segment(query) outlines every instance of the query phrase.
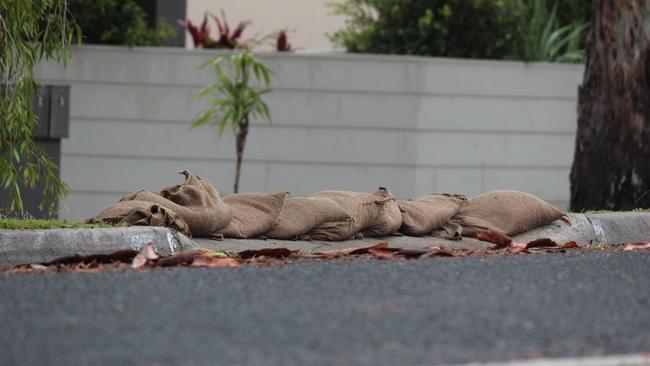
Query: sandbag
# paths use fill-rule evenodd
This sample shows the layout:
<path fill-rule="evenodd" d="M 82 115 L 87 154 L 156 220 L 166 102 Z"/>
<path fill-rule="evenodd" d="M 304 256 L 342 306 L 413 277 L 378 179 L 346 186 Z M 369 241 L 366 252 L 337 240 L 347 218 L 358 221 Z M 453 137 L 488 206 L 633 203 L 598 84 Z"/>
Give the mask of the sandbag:
<path fill-rule="evenodd" d="M 209 237 L 214 236 L 232 220 L 232 210 L 220 197 L 215 188 L 208 182 L 186 170 L 181 172 L 187 178 L 183 184 L 161 189 L 161 195 L 142 190 L 130 193 L 122 198 L 123 201 L 132 200 L 145 201 L 155 203 L 172 211 L 184 219 L 188 226 L 192 236 L 199 237 Z"/>
<path fill-rule="evenodd" d="M 324 223 L 314 228 L 307 234 L 309 238 L 314 240 L 337 241 L 346 240 L 354 237 L 363 230 L 369 227 L 376 219 L 385 203 L 390 200 L 386 190 L 379 190 L 373 193 L 368 193 L 344 191 L 324 191 L 313 194 L 312 197 L 325 197 L 333 200 L 342 207 L 350 217 L 350 220 Z"/>
<path fill-rule="evenodd" d="M 249 238 L 253 238 L 269 231 L 278 218 L 282 209 L 287 193 L 288 192 L 278 192 L 273 194 L 261 193 L 245 193 L 228 195 L 224 197 L 224 201 L 232 210 L 232 219 L 228 225 L 221 231 L 224 237 L 244 239 Z"/>
<path fill-rule="evenodd" d="M 376 219 L 366 228 L 362 232 L 363 235 L 369 237 L 382 237 L 396 234 L 402 223 L 402 214 L 394 196 L 390 192 L 386 187 L 380 187 L 379 190 L 385 191 L 388 199 L 385 203 Z"/>
<path fill-rule="evenodd" d="M 444 234 L 448 237 L 458 237 L 458 235 L 474 237 L 477 232 L 489 228 L 495 228 L 510 236 L 519 234 L 550 223 L 562 217 L 564 213 L 541 199 L 531 194 L 523 192 L 510 190 L 499 190 L 481 194 L 468 200 L 468 204 L 459 211 L 444 228 Z"/>
<path fill-rule="evenodd" d="M 444 194 L 432 194 L 413 200 L 398 200 L 397 203 L 402 215 L 402 224 L 399 230 L 402 234 L 410 236 L 422 236 L 431 234 L 433 231 L 440 228 L 459 212 L 462 207 L 467 204 L 467 199 L 464 195 Z"/>
<path fill-rule="evenodd" d="M 136 200 L 131 200 L 125 201 L 121 200 L 110 205 L 93 218 L 87 220 L 88 223 L 94 223 L 125 224 L 131 226 L 161 226 L 173 228 L 187 235 L 190 234 L 189 226 L 182 218 L 172 211 L 155 203 Z"/>
<path fill-rule="evenodd" d="M 350 220 L 350 217 L 344 209 L 333 200 L 325 197 L 287 197 L 285 201 L 279 216 L 271 229 L 263 235 L 273 239 L 295 239 L 307 233 L 315 227 L 327 222 L 346 221 Z"/>

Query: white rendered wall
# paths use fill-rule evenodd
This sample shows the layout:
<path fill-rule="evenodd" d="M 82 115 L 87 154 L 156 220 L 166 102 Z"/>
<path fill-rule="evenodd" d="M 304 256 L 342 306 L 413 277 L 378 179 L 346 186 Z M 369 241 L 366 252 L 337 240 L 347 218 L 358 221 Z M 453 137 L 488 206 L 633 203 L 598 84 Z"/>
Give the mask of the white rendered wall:
<path fill-rule="evenodd" d="M 334 54 L 271 54 L 260 55 L 274 71 L 273 91 L 268 97 L 274 125 L 255 121 L 248 138 L 240 187 L 241 191 L 267 191 L 288 190 L 302 196 L 323 189 L 373 190 L 380 185 L 388 186 L 398 197 L 414 197 L 432 192 L 455 192 L 473 195 L 484 191 L 509 188 L 532 192 L 564 209 L 568 206 L 569 190 L 568 176 L 573 155 L 576 120 L 576 96 L 583 66 L 389 56 Z M 62 141 L 62 176 L 72 189 L 61 217 L 71 219 L 87 218 L 128 191 L 144 188 L 154 191 L 182 181 L 174 172 L 188 168 L 213 182 L 222 194 L 232 193 L 235 154 L 234 137 L 229 131 L 219 138 L 214 128 L 189 129 L 190 123 L 203 107 L 193 96 L 212 76 L 195 68 L 215 55 L 213 51 L 160 48 L 125 48 L 101 46 L 86 46 L 74 52 L 73 60 L 66 71 L 59 65 L 44 64 L 38 71 L 44 82 L 55 84 L 71 84 L 71 137 Z"/>

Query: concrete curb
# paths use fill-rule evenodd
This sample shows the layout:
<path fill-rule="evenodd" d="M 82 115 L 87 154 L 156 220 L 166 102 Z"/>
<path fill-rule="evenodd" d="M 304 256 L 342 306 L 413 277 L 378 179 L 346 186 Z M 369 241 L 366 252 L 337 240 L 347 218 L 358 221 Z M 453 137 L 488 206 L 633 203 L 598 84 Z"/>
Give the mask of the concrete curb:
<path fill-rule="evenodd" d="M 618 355 L 566 358 L 545 358 L 525 360 L 518 360 L 502 362 L 472 363 L 457 365 L 455 366 L 650 366 L 650 354 L 630 354 L 628 355 Z"/>
<path fill-rule="evenodd" d="M 408 248 L 421 248 L 439 243 L 451 248 L 479 249 L 488 248 L 490 244 L 469 238 L 458 241 L 451 241 L 430 237 L 410 237 L 396 236 L 385 238 L 371 238 L 338 242 L 238 239 L 215 240 L 196 238 L 191 240 L 183 235 L 162 227 L 124 227 L 122 228 L 68 229 L 36 230 L 30 231 L 0 230 L 0 268 L 6 268 L 16 264 L 46 262 L 62 256 L 81 254 L 109 253 L 117 250 L 130 248 L 138 250 L 148 242 L 153 242 L 158 252 L 164 255 L 191 248 L 205 248 L 218 251 L 240 251 L 250 249 L 281 247 L 306 253 L 313 253 L 330 250 L 365 247 L 386 240 L 390 246 Z M 558 220 L 546 226 L 529 231 L 514 238 L 517 242 L 525 242 L 540 238 L 549 238 L 559 243 L 575 241 L 580 245 L 586 245 L 592 242 L 612 245 L 650 240 L 650 212 L 619 212 L 588 215 L 578 214 L 568 214 L 565 220 Z"/>
<path fill-rule="evenodd" d="M 561 244 L 574 240 L 578 245 L 587 245 L 591 243 L 609 244 L 613 245 L 650 240 L 650 212 L 620 212 L 589 215 L 579 214 L 569 214 L 563 219 L 514 237 L 516 242 L 527 242 L 542 238 L 549 238 Z M 315 253 L 320 251 L 363 247 L 375 244 L 379 241 L 388 241 L 390 246 L 408 248 L 422 248 L 438 243 L 454 249 L 461 248 L 473 250 L 488 248 L 491 244 L 468 238 L 458 241 L 445 240 L 433 237 L 404 237 L 395 236 L 384 238 L 370 238 L 359 240 L 350 240 L 341 242 L 262 240 L 257 239 L 237 240 L 230 239 L 219 241 L 198 238 L 194 240 L 198 246 L 218 251 L 237 251 L 252 249 L 283 247 L 305 253 Z"/>
<path fill-rule="evenodd" d="M 139 250 L 149 242 L 153 242 L 158 252 L 165 255 L 189 248 L 195 248 L 196 244 L 181 234 L 177 234 L 166 228 L 158 227 L 138 227 L 97 228 L 87 229 L 16 230 L 0 230 L 0 269 L 23 263 L 31 263 L 46 262 L 64 256 L 79 254 L 84 255 L 102 253 L 108 253 L 122 249 L 130 249 Z"/>

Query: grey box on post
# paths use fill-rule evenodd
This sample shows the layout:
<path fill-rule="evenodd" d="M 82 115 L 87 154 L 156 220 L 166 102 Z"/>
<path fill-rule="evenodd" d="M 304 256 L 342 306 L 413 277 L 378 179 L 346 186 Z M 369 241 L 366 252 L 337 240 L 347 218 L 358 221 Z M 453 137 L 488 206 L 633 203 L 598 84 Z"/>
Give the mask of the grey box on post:
<path fill-rule="evenodd" d="M 33 137 L 43 148 L 48 157 L 59 167 L 61 162 L 61 139 L 69 136 L 69 116 L 70 86 L 37 86 L 37 93 L 32 100 L 32 110 L 38 119 L 38 123 L 34 126 Z M 57 218 L 58 212 L 48 212 L 39 208 L 43 196 L 44 186 L 40 185 L 34 188 L 28 188 L 21 184 L 22 199 L 25 213 L 34 218 Z M 8 190 L 0 188 L 0 213 L 11 216 L 20 216 L 19 212 L 4 212 L 8 199 Z"/>
<path fill-rule="evenodd" d="M 51 139 L 59 139 L 69 136 L 69 116 L 70 86 L 64 85 L 66 86 L 50 86 L 50 114 L 49 137 Z"/>
<path fill-rule="evenodd" d="M 50 128 L 50 87 L 41 85 L 37 87 L 37 95 L 34 96 L 32 100 L 32 109 L 37 118 L 37 124 L 33 130 L 33 136 L 36 138 L 49 138 Z"/>

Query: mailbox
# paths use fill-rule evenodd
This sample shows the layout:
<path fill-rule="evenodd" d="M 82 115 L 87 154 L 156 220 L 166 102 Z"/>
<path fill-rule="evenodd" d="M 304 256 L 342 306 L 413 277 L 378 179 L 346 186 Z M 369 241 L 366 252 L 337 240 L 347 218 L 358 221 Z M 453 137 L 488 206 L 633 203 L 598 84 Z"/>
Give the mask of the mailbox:
<path fill-rule="evenodd" d="M 60 167 L 61 157 L 61 139 L 69 136 L 69 121 L 70 87 L 66 86 L 50 85 L 52 86 L 38 86 L 37 93 L 32 100 L 32 110 L 38 119 L 33 131 L 33 136 L 43 147 L 46 153 L 52 161 Z M 35 218 L 55 218 L 57 214 L 52 215 L 45 211 L 41 211 L 38 207 L 43 197 L 43 187 L 37 187 L 33 189 L 29 189 L 25 187 L 21 187 L 24 208 L 27 214 Z M 6 191 L 0 188 L 0 209 L 4 209 L 7 205 L 8 195 Z"/>
<path fill-rule="evenodd" d="M 45 86 L 38 86 L 37 93 L 33 98 L 32 103 L 32 109 L 37 118 L 37 124 L 33 131 L 33 136 L 36 138 L 49 138 L 50 122 L 50 88 Z"/>
<path fill-rule="evenodd" d="M 60 139 L 69 136 L 69 110 L 70 88 L 69 86 L 50 86 L 49 89 L 50 106 L 49 123 L 49 139 Z"/>

